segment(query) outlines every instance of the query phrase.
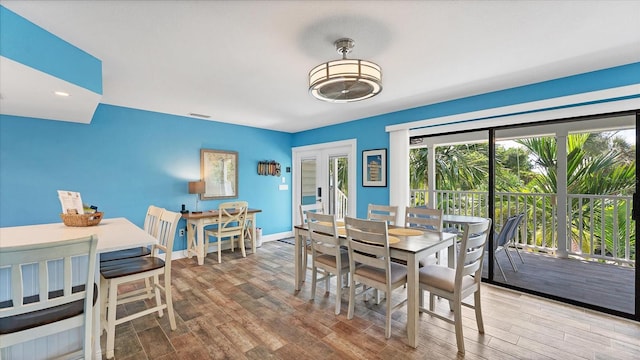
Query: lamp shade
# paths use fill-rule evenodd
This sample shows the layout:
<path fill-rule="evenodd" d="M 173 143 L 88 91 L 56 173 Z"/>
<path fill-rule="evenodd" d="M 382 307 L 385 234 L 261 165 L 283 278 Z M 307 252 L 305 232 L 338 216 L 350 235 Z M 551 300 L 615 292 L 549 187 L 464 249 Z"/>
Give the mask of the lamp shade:
<path fill-rule="evenodd" d="M 194 181 L 188 183 L 188 190 L 189 194 L 201 194 L 205 193 L 205 182 L 203 181 Z"/>

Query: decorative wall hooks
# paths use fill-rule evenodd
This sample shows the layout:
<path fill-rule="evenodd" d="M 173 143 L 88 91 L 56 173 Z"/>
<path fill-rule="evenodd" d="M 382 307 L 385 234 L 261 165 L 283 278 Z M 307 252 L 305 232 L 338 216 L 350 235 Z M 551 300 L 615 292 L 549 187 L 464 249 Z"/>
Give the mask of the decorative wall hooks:
<path fill-rule="evenodd" d="M 270 161 L 268 160 L 266 161 L 259 161 L 258 164 L 257 171 L 258 175 L 263 175 L 280 176 L 281 174 L 281 164 L 273 160 Z"/>

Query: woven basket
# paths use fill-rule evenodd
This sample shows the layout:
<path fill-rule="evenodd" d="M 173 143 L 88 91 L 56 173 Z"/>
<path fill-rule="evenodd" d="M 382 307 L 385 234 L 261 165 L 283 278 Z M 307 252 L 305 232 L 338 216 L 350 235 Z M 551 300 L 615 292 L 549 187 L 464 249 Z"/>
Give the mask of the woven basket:
<path fill-rule="evenodd" d="M 77 227 L 81 227 L 94 226 L 99 224 L 103 217 L 103 212 L 98 212 L 91 214 L 59 214 L 66 226 Z"/>

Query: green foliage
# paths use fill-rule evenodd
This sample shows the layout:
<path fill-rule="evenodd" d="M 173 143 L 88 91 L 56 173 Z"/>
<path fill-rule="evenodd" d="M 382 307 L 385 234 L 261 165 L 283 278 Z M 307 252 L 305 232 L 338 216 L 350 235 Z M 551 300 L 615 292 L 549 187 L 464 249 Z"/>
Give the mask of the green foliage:
<path fill-rule="evenodd" d="M 567 194 L 618 195 L 631 195 L 635 190 L 635 145 L 631 146 L 613 133 L 574 133 L 567 137 Z M 556 194 L 558 181 L 557 172 L 557 145 L 555 137 L 537 137 L 515 140 L 521 147 L 505 147 L 496 145 L 495 184 L 497 192 L 514 193 L 533 193 Z M 488 182 L 488 144 L 445 145 L 436 147 L 436 189 L 443 190 L 464 191 L 469 190 L 486 191 Z M 570 203 L 571 225 L 570 233 L 574 248 L 581 247 L 584 252 L 590 252 L 591 241 L 580 241 L 580 228 L 583 238 L 588 234 L 595 236 L 593 247 L 622 258 L 624 246 L 614 246 L 616 240 L 624 236 L 626 224 L 630 222 L 630 216 L 621 210 L 617 212 L 618 233 L 614 234 L 614 211 L 611 205 L 598 200 L 587 204 Z M 428 148 L 421 148 L 410 151 L 411 189 L 428 189 Z M 555 214 L 555 201 L 539 200 L 539 204 L 529 204 L 528 211 L 535 211 L 536 218 L 547 220 L 550 214 Z M 545 227 L 547 234 L 536 234 L 535 239 L 545 239 L 549 243 L 535 245 L 550 247 L 555 236 L 555 227 L 552 218 Z M 630 245 L 634 255 L 636 241 L 635 226 L 630 226 Z M 583 218 L 577 218 L 581 206 Z M 530 231 L 541 231 L 529 226 Z M 534 214 L 528 214 L 527 218 L 532 219 Z M 535 238 L 532 233 L 527 238 Z M 591 213 L 595 218 L 591 222 Z"/>

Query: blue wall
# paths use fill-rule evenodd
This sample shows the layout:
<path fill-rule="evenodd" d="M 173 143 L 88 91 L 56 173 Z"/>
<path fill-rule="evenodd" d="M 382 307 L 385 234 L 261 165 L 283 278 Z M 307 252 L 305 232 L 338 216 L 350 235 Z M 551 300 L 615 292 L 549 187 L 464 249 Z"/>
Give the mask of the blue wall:
<path fill-rule="evenodd" d="M 102 94 L 102 64 L 100 60 L 32 23 L 0 5 L 0 55 L 30 67 L 90 90 L 98 94 Z"/>
<path fill-rule="evenodd" d="M 291 231 L 291 191 L 278 191 L 281 177 L 257 175 L 257 163 L 261 160 L 277 160 L 283 169 L 291 165 L 291 134 L 100 104 L 90 125 L 0 115 L 0 227 L 44 223 L 59 222 L 60 205 L 56 190 L 80 191 L 84 202 L 96 205 L 109 217 L 125 217 L 141 227 L 148 206 L 152 204 L 178 212 L 182 203 L 192 210 L 195 206 L 195 195 L 187 194 L 187 182 L 200 179 L 200 148 L 239 151 L 239 199 L 248 201 L 251 207 L 264 210 L 256 218 L 265 235 Z M 220 201 L 200 201 L 200 209 L 215 209 Z M 184 238 L 176 238 L 175 250 L 185 248 Z M 291 184 L 291 173 L 282 172 L 287 184 Z"/>

